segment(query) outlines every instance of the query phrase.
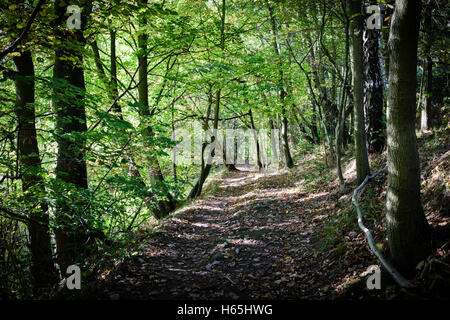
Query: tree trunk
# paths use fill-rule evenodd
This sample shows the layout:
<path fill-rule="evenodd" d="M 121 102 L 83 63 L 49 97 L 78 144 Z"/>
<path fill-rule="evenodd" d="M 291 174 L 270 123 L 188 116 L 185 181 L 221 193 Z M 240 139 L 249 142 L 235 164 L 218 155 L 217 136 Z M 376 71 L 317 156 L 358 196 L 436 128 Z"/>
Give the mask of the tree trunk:
<path fill-rule="evenodd" d="M 420 166 L 415 133 L 417 47 L 420 17 L 420 1 L 412 0 L 396 0 L 391 26 L 389 41 L 390 60 L 388 105 L 387 118 L 388 152 L 387 156 L 388 168 L 387 211 L 387 227 L 390 251 L 394 262 L 400 270 L 407 272 L 414 272 L 417 263 L 426 257 L 430 251 L 430 235 L 427 221 L 424 215 L 420 199 Z"/>
<path fill-rule="evenodd" d="M 34 203 L 39 202 L 36 198 L 41 197 L 45 194 L 44 181 L 40 175 L 41 165 L 35 125 L 35 113 L 34 104 L 35 100 L 34 67 L 32 57 L 30 51 L 25 51 L 19 56 L 14 56 L 14 61 L 17 71 L 15 80 L 16 94 L 15 114 L 18 120 L 18 157 L 22 173 L 22 187 L 23 191 L 30 200 L 30 203 Z M 30 210 L 30 220 L 28 227 L 30 237 L 31 267 L 31 271 L 33 278 L 33 292 L 35 296 L 38 296 L 51 287 L 57 280 L 53 262 L 49 226 L 48 207 L 47 203 L 40 201 L 39 206 L 34 209 Z"/>
<path fill-rule="evenodd" d="M 364 89 L 365 130 L 368 149 L 368 153 L 377 153 L 382 152 L 385 144 L 385 141 L 383 133 L 384 129 L 383 120 L 383 83 L 381 73 L 379 53 L 379 44 L 380 30 L 364 28 L 363 39 L 364 63 L 364 74 L 365 74 Z M 366 1 L 366 6 L 376 4 L 377 1 Z"/>
<path fill-rule="evenodd" d="M 294 110 L 293 115 L 294 119 L 296 122 L 299 128 L 300 132 L 302 132 L 305 139 L 311 143 L 314 144 L 319 141 L 319 138 L 315 136 L 314 131 L 315 133 L 316 127 L 314 126 L 308 125 L 308 124 L 302 115 L 300 110 Z M 311 136 L 306 129 L 306 126 L 310 129 L 311 132 Z M 300 116 L 305 124 L 302 123 L 298 118 L 298 116 Z"/>
<path fill-rule="evenodd" d="M 223 162 L 228 171 L 238 171 L 238 169 L 236 168 L 234 159 L 227 160 L 227 147 L 226 138 L 227 140 L 225 129 L 224 131 L 222 145 L 222 150 Z M 222 127 L 225 128 L 225 122 L 222 122 Z"/>
<path fill-rule="evenodd" d="M 149 174 L 152 186 L 156 188 L 160 189 L 160 193 L 167 197 L 167 200 L 158 200 L 157 207 L 154 211 L 154 215 L 158 219 L 165 217 L 174 209 L 175 205 L 174 199 L 170 193 L 166 188 L 164 184 L 164 178 L 157 158 L 153 153 L 153 147 L 149 142 L 149 141 L 153 134 L 153 130 L 150 124 L 148 124 L 149 118 L 151 116 L 149 106 L 148 83 L 148 78 L 147 41 L 148 37 L 144 32 L 138 36 L 138 63 L 139 67 L 138 72 L 138 101 L 140 105 L 140 115 L 143 121 L 145 122 L 143 132 L 144 144 L 148 147 L 146 159 L 149 169 Z M 145 26 L 147 22 L 145 18 L 142 18 L 140 22 L 142 26 Z M 143 5 L 147 5 L 147 0 L 141 0 Z"/>
<path fill-rule="evenodd" d="M 424 64 L 424 70 L 423 70 L 425 79 L 422 97 L 423 104 L 423 108 L 421 112 L 421 130 L 428 130 L 432 128 L 433 124 L 434 115 L 435 111 L 432 104 L 432 99 L 431 95 L 432 89 L 432 59 L 431 55 L 432 37 L 432 6 L 430 0 L 429 3 L 425 6 L 424 13 L 423 25 L 425 34 L 425 50 L 426 60 Z"/>
<path fill-rule="evenodd" d="M 310 101 L 312 108 L 313 113 L 312 118 L 312 123 L 310 126 L 315 142 L 320 143 L 320 125 L 316 125 L 319 121 L 317 115 L 316 104 L 313 98 L 311 96 Z M 311 88 L 308 89 L 311 90 Z"/>
<path fill-rule="evenodd" d="M 292 168 L 294 165 L 290 150 L 289 144 L 288 131 L 288 121 L 285 108 L 283 106 L 282 113 L 282 125 L 281 130 L 282 140 L 283 150 L 285 160 L 285 164 L 287 168 Z"/>
<path fill-rule="evenodd" d="M 268 122 L 269 122 L 270 133 L 269 136 L 270 141 L 271 159 L 271 163 L 275 162 L 278 163 L 279 161 L 279 146 L 277 143 L 277 139 L 275 129 L 274 121 L 271 117 Z"/>
<path fill-rule="evenodd" d="M 216 93 L 216 101 L 214 109 L 213 132 L 210 143 L 212 148 L 211 152 L 208 154 L 208 158 L 206 164 L 204 160 L 204 152 L 207 146 L 206 140 L 202 145 L 201 158 L 201 171 L 200 176 L 196 184 L 195 184 L 188 197 L 189 199 L 193 199 L 201 195 L 203 185 L 207 178 L 209 174 L 212 167 L 212 160 L 215 154 L 215 149 L 218 144 L 215 144 L 216 134 L 217 134 L 219 113 L 220 102 L 220 98 L 221 90 L 219 89 Z M 211 110 L 213 100 L 212 95 L 212 88 L 209 94 L 209 99 L 206 118 L 205 119 L 204 130 L 205 132 L 209 129 L 208 122 Z"/>
<path fill-rule="evenodd" d="M 357 172 L 357 183 L 361 184 L 365 178 L 370 172 L 366 144 L 363 95 L 363 87 L 364 79 L 363 66 L 362 35 L 363 30 L 362 1 L 360 0 L 348 0 L 349 17 L 351 18 L 350 29 L 351 44 L 350 49 L 352 73 L 352 80 L 355 114 L 355 153 Z"/>
<path fill-rule="evenodd" d="M 261 156 L 259 140 L 257 131 L 255 125 L 253 116 L 252 111 L 253 110 L 249 109 L 249 113 L 251 128 L 255 142 L 256 146 L 257 159 L 257 163 L 259 171 L 261 171 L 263 167 L 262 161 L 261 160 Z"/>
<path fill-rule="evenodd" d="M 335 134 L 336 160 L 336 164 L 337 168 L 339 181 L 341 186 L 345 184 L 345 180 L 343 176 L 342 169 L 342 151 L 341 151 L 346 117 L 345 108 L 346 98 L 345 87 L 347 84 L 348 75 L 349 53 L 349 21 L 347 20 L 345 24 L 345 39 L 344 78 L 340 92 L 338 115 L 337 124 L 336 123 Z"/>
<path fill-rule="evenodd" d="M 82 49 L 86 41 L 83 35 L 83 30 L 64 30 L 66 15 L 66 7 L 63 0 L 59 0 L 54 3 L 57 17 L 56 26 L 56 37 L 62 44 L 55 49 L 55 62 L 53 72 L 53 78 L 55 83 L 54 92 L 54 107 L 57 113 L 57 121 L 56 128 L 57 134 L 58 152 L 56 170 L 56 178 L 79 189 L 88 189 L 86 161 L 84 157 L 85 139 L 83 135 L 87 130 L 84 100 L 85 86 L 82 53 Z M 80 215 L 81 215 L 86 203 L 70 203 L 71 208 L 75 206 L 80 209 L 71 209 L 67 203 L 60 201 L 57 205 L 57 213 L 56 218 L 58 225 L 55 231 L 57 250 L 57 258 L 62 270 L 66 268 L 68 264 L 79 262 L 80 254 L 86 240 L 85 231 Z M 87 5 L 83 5 L 81 13 L 82 17 L 81 22 L 82 28 L 86 23 L 86 16 L 90 10 Z M 74 59 L 69 61 L 68 57 Z"/>
<path fill-rule="evenodd" d="M 387 88 L 389 76 L 389 63 L 390 65 L 389 56 L 388 44 L 389 36 L 389 29 L 391 19 L 390 18 L 387 22 L 385 21 L 383 25 L 384 26 L 381 31 L 382 49 L 381 51 L 382 53 L 384 69 L 384 80 Z M 385 17 L 389 16 L 390 8 L 385 4 L 389 4 L 394 0 L 389 0 L 387 3 L 382 5 L 382 11 L 383 17 Z"/>
<path fill-rule="evenodd" d="M 292 157 L 290 151 L 288 135 L 288 121 L 286 111 L 286 107 L 285 103 L 286 93 L 284 86 L 283 79 L 284 77 L 282 67 L 282 63 L 277 39 L 278 35 L 278 31 L 276 21 L 274 15 L 273 9 L 268 2 L 267 2 L 271 23 L 272 29 L 273 39 L 272 43 L 274 50 L 275 55 L 278 60 L 279 79 L 280 91 L 279 90 L 281 105 L 281 113 L 282 117 L 281 124 L 281 132 L 282 142 L 284 157 L 284 163 L 287 168 L 292 168 L 294 165 Z"/>
<path fill-rule="evenodd" d="M 226 10 L 226 1 L 222 0 L 222 3 L 220 15 L 221 20 L 220 29 L 220 47 L 223 55 L 225 52 L 225 30 Z M 224 163 L 225 167 L 230 171 L 237 171 L 237 169 L 233 160 L 233 163 L 228 163 L 226 156 L 225 144 L 223 144 L 224 148 L 222 151 Z"/>
<path fill-rule="evenodd" d="M 218 88 L 216 92 L 216 98 L 214 110 L 213 130 L 213 134 L 211 138 L 211 144 L 212 150 L 208 155 L 208 159 L 205 166 L 204 159 L 204 151 L 207 145 L 206 141 L 202 144 L 201 161 L 202 161 L 201 168 L 201 173 L 199 178 L 197 182 L 194 186 L 189 195 L 188 198 L 191 199 L 195 198 L 201 195 L 203 185 L 207 178 L 212 167 L 212 160 L 215 154 L 215 149 L 221 144 L 217 143 L 216 144 L 219 115 L 220 104 L 221 98 L 221 88 Z M 226 1 L 222 0 L 222 4 L 220 8 L 218 8 L 221 23 L 219 31 L 220 31 L 220 47 L 223 54 L 225 47 L 225 32 L 226 10 Z M 209 129 L 208 122 L 211 110 L 212 102 L 212 87 L 210 87 L 209 98 L 206 118 L 205 120 L 204 129 L 205 131 Z M 236 169 L 233 164 L 229 169 Z"/>
<path fill-rule="evenodd" d="M 111 94 L 114 101 L 118 98 L 119 94 L 118 91 L 117 68 L 116 44 L 116 31 L 110 28 L 110 72 Z M 113 108 L 120 118 L 123 119 L 123 116 L 121 108 L 117 101 L 114 104 Z"/>

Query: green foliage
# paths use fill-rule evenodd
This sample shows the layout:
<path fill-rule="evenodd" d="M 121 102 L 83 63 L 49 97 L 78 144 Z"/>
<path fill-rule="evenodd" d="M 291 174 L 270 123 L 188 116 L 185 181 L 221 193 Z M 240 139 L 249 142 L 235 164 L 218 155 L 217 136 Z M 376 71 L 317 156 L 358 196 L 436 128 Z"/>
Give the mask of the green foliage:
<path fill-rule="evenodd" d="M 345 209 L 340 212 L 327 217 L 326 224 L 324 231 L 324 236 L 321 241 L 322 248 L 326 248 L 336 243 L 340 243 L 341 246 L 345 246 L 345 243 L 342 243 L 342 238 L 350 231 L 360 232 L 356 210 L 352 204 L 349 202 Z M 371 225 L 370 221 L 377 222 L 375 221 L 380 221 L 384 203 L 378 201 L 376 191 L 369 186 L 365 188 L 364 195 L 359 199 L 358 199 L 366 227 Z M 337 250 L 344 249 L 345 248 L 341 248 Z"/>
<path fill-rule="evenodd" d="M 67 29 L 65 23 L 57 20 L 53 1 L 46 1 L 28 33 L 16 50 L 0 62 L 0 180 L 0 206 L 16 214 L 15 218 L 0 211 L 0 280 L 8 295 L 21 298 L 32 296 L 26 284 L 30 277 L 30 255 L 26 233 L 26 218 L 39 212 L 40 204 L 48 207 L 50 232 L 63 228 L 70 234 L 97 232 L 105 235 L 90 242 L 90 263 L 100 256 L 118 260 L 128 252 L 135 232 L 141 225 L 155 223 L 155 216 L 160 204 L 172 198 L 176 201 L 184 201 L 199 177 L 200 164 L 173 164 L 172 148 L 178 143 L 171 138 L 173 130 L 184 128 L 193 133 L 196 121 L 205 127 L 212 127 L 213 110 L 219 93 L 219 129 L 248 129 L 251 125 L 247 114 L 252 111 L 256 129 L 269 129 L 269 119 L 276 130 L 281 127 L 281 118 L 286 115 L 296 149 L 306 152 L 332 139 L 337 117 L 333 111 L 345 86 L 342 79 L 345 65 L 345 16 L 340 3 L 314 0 L 296 1 L 225 1 L 225 9 L 220 1 L 194 0 L 158 1 L 120 0 L 74 1 L 84 6 L 84 13 L 89 13 L 82 33 Z M 34 62 L 35 100 L 29 107 L 34 109 L 37 139 L 41 165 L 26 166 L 20 164 L 18 150 L 18 127 L 13 57 L 30 50 Z M 36 2 L 4 0 L 0 5 L 0 48 L 5 49 L 17 38 L 26 24 Z M 63 180 L 70 174 L 63 172 L 56 178 L 56 164 L 75 153 L 78 157 L 69 161 L 86 161 L 88 188 L 80 188 Z M 312 159 L 310 173 L 295 178 L 303 179 L 305 192 L 311 192 L 333 178 L 325 163 Z M 330 218 L 326 239 L 333 242 L 343 231 L 355 228 L 354 212 L 349 210 Z M 53 79 L 56 49 L 65 51 L 59 58 L 67 70 L 83 70 L 85 88 L 77 87 L 69 76 L 63 79 Z M 139 57 L 146 56 L 149 103 L 139 104 Z M 433 74 L 438 84 L 430 95 L 443 109 L 446 105 L 445 94 L 436 87 L 446 87 L 447 74 L 436 66 Z M 438 62 L 446 55 L 443 36 L 439 33 L 433 53 Z M 22 178 L 25 172 L 40 181 L 23 192 Z M 116 36 L 116 61 L 111 61 L 111 34 Z M 70 146 L 68 155 L 58 154 L 58 146 L 62 141 Z M 163 179 L 155 182 L 151 170 L 159 166 Z M 272 29 L 268 4 L 273 7 L 276 33 Z M 85 110 L 86 120 L 74 114 L 74 110 Z M 67 131 L 68 125 L 79 126 L 82 130 Z M 368 202 L 366 208 L 369 219 L 373 209 Z M 117 78 L 113 80 L 112 65 L 117 69 Z M 317 140 L 308 141 L 307 136 L 313 137 L 317 130 Z M 98 48 L 99 57 L 94 54 L 94 40 Z M 277 42 L 278 55 L 274 51 L 274 38 Z M 62 7 L 69 2 L 61 0 Z M 56 30 L 64 35 L 58 38 Z M 284 89 L 285 98 L 279 97 Z"/>

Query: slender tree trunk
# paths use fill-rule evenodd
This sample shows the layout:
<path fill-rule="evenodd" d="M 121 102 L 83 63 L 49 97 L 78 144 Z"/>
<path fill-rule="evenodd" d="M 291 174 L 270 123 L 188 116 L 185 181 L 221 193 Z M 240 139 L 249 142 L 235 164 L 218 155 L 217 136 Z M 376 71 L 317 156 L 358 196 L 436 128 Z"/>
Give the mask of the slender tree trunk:
<path fill-rule="evenodd" d="M 292 168 L 294 165 L 292 157 L 290 151 L 288 135 L 288 121 L 286 111 L 285 99 L 287 95 L 284 86 L 284 74 L 282 68 L 282 63 L 277 39 L 278 35 L 278 30 L 272 6 L 271 6 L 267 0 L 267 3 L 271 22 L 273 38 L 272 42 L 274 50 L 275 55 L 278 60 L 279 79 L 280 91 L 279 90 L 281 105 L 281 113 L 282 117 L 281 124 L 281 131 L 282 143 L 284 155 L 284 163 L 287 168 Z"/>
<path fill-rule="evenodd" d="M 326 146 L 325 148 L 325 157 L 326 165 L 332 166 L 336 164 L 336 155 L 334 146 L 335 146 L 332 134 L 333 134 L 333 121 L 337 118 L 339 113 L 335 103 L 329 100 L 327 96 L 327 89 L 322 85 L 320 73 L 322 73 L 318 68 L 320 57 L 316 60 L 317 52 L 316 54 L 317 49 L 312 49 L 310 55 L 309 60 L 312 67 L 313 79 L 316 87 L 319 91 L 319 99 L 313 99 L 316 101 L 321 125 L 323 130 L 324 142 L 324 146 L 328 145 L 328 151 Z M 308 80 L 309 92 L 314 97 L 314 91 L 311 85 L 308 75 L 304 72 Z M 314 45 L 308 32 L 306 36 L 310 47 Z"/>
<path fill-rule="evenodd" d="M 214 108 L 213 133 L 211 140 L 211 144 L 212 150 L 208 155 L 208 159 L 205 166 L 204 159 L 204 151 L 207 145 L 205 141 L 202 146 L 202 152 L 201 156 L 202 164 L 200 177 L 189 194 L 188 198 L 192 199 L 201 195 L 203 185 L 207 178 L 212 167 L 212 161 L 214 157 L 215 153 L 215 149 L 220 145 L 216 142 L 219 116 L 219 112 L 221 99 L 221 88 L 218 88 L 216 92 L 216 98 Z M 218 8 L 221 22 L 219 31 L 220 33 L 220 47 L 223 52 L 225 48 L 225 32 L 226 10 L 226 1 L 222 0 L 222 4 L 220 8 Z M 212 86 L 209 93 L 209 99 L 206 118 L 204 128 L 205 131 L 209 129 L 208 122 L 209 117 L 211 109 L 212 101 Z"/>
<path fill-rule="evenodd" d="M 324 119 L 325 117 L 322 111 L 322 107 L 323 106 L 319 105 L 318 106 L 320 121 L 323 131 L 323 142 L 324 148 L 325 164 L 328 166 L 333 166 L 335 162 L 335 157 L 332 140 L 330 138 L 326 124 Z"/>
<path fill-rule="evenodd" d="M 435 111 L 432 104 L 432 99 L 431 95 L 432 89 L 432 59 L 431 55 L 432 37 L 432 6 L 431 1 L 428 1 L 428 4 L 425 6 L 423 24 L 425 36 L 425 54 L 426 56 L 424 66 L 424 85 L 423 92 L 422 96 L 423 106 L 421 113 L 421 130 L 428 130 L 433 127 L 433 123 L 434 115 Z"/>
<path fill-rule="evenodd" d="M 269 139 L 270 137 L 271 160 L 272 159 L 271 161 L 275 161 L 278 162 L 280 158 L 279 155 L 279 146 L 277 143 L 275 127 L 274 120 L 270 118 L 268 122 L 269 122 L 270 134 Z"/>
<path fill-rule="evenodd" d="M 295 120 L 299 128 L 300 132 L 302 132 L 305 139 L 311 143 L 314 144 L 319 141 L 319 137 L 316 137 L 314 132 L 316 132 L 316 126 L 312 126 L 308 124 L 299 110 L 295 110 L 293 113 L 294 120 Z M 311 134 L 310 135 L 306 129 L 306 125 L 310 130 Z M 298 116 L 300 116 L 303 122 L 299 120 Z M 304 122 L 305 124 L 302 123 Z"/>
<path fill-rule="evenodd" d="M 253 134 L 256 146 L 257 159 L 257 163 L 259 171 L 261 171 L 263 166 L 261 160 L 260 144 L 259 143 L 258 134 L 255 125 L 253 116 L 252 111 L 253 110 L 249 109 L 249 115 L 250 119 L 251 127 Z"/>
<path fill-rule="evenodd" d="M 282 140 L 283 150 L 284 152 L 285 164 L 287 168 L 292 168 L 294 165 L 290 150 L 289 144 L 288 129 L 288 121 L 285 108 L 283 108 L 282 111 L 282 125 L 281 130 Z"/>
<path fill-rule="evenodd" d="M 62 44 L 69 43 L 71 45 L 61 45 L 56 48 L 55 55 L 55 62 L 53 72 L 53 78 L 55 83 L 53 104 L 57 114 L 56 130 L 58 134 L 58 152 L 56 170 L 56 178 L 79 189 L 88 189 L 86 161 L 84 157 L 85 139 L 83 135 L 87 130 L 84 100 L 85 86 L 82 51 L 86 41 L 83 35 L 83 30 L 64 30 L 65 22 L 67 18 L 65 2 L 61 0 L 57 0 L 54 5 L 57 17 L 56 26 L 56 37 Z M 78 263 L 86 240 L 86 226 L 82 225 L 80 216 L 86 203 L 74 203 L 78 209 L 71 208 L 63 200 L 57 203 L 57 213 L 56 218 L 58 225 L 55 231 L 57 250 L 57 258 L 62 270 L 69 264 Z M 91 9 L 83 1 L 81 15 L 81 26 L 84 27 L 86 23 L 86 17 Z M 74 98 L 66 93 L 73 90 Z M 72 61 L 66 58 L 71 57 Z"/>
<path fill-rule="evenodd" d="M 35 113 L 34 104 L 35 100 L 34 67 L 32 57 L 30 51 L 25 51 L 19 56 L 14 56 L 14 61 L 17 71 L 15 80 L 16 94 L 16 100 L 15 113 L 18 120 L 18 145 L 19 163 L 23 173 L 22 180 L 22 188 L 24 193 L 29 197 L 30 203 L 40 203 L 35 209 L 30 210 L 30 220 L 28 227 L 30 237 L 31 267 L 31 271 L 33 278 L 33 291 L 35 296 L 38 296 L 51 287 L 57 280 L 52 257 L 52 252 L 49 226 L 48 207 L 47 203 L 37 200 L 45 194 L 44 181 L 40 175 L 41 165 L 35 125 Z"/>
<path fill-rule="evenodd" d="M 384 80 L 387 88 L 389 76 L 389 63 L 390 65 L 389 56 L 388 46 L 389 34 L 389 29 L 391 19 L 386 20 L 388 21 L 384 20 L 383 27 L 381 31 L 382 49 L 381 51 L 383 60 L 384 70 Z M 382 6 L 382 11 L 383 17 L 385 17 L 389 15 L 390 8 L 386 5 L 388 4 L 391 5 L 394 0 L 390 0 L 380 6 Z M 387 104 L 387 100 L 386 98 L 385 105 Z"/>
<path fill-rule="evenodd" d="M 363 64 L 362 35 L 363 30 L 362 1 L 360 0 L 348 0 L 349 17 L 351 18 L 350 27 L 351 45 L 350 50 L 352 70 L 352 80 L 355 114 L 355 124 L 356 128 L 355 133 L 355 152 L 357 172 L 357 183 L 360 184 L 370 172 L 366 144 L 363 95 L 363 85 L 364 81 Z"/>
<path fill-rule="evenodd" d="M 140 116 L 145 123 L 143 133 L 144 143 L 148 148 L 146 160 L 149 167 L 149 174 L 152 186 L 155 188 L 160 189 L 160 192 L 167 197 L 167 200 L 159 200 L 157 204 L 157 209 L 154 210 L 154 214 L 157 219 L 165 217 L 174 209 L 175 205 L 174 199 L 170 193 L 166 188 L 164 184 L 164 179 L 158 159 L 153 153 L 153 147 L 149 141 L 153 134 L 153 130 L 151 126 L 148 122 L 151 115 L 149 107 L 148 78 L 147 42 L 148 38 L 147 34 L 143 33 L 138 36 L 138 44 L 139 48 L 138 55 L 138 63 L 139 67 L 138 72 L 138 101 L 140 105 Z M 146 26 L 147 20 L 143 17 L 140 22 L 142 26 Z M 148 0 L 141 0 L 142 5 L 146 5 Z"/>
<path fill-rule="evenodd" d="M 280 158 L 279 167 L 280 169 L 286 167 L 286 159 L 285 154 L 283 148 L 283 140 L 282 129 L 281 118 L 279 114 L 277 114 L 276 116 L 275 123 L 275 127 L 277 131 L 278 129 L 278 136 L 279 156 L 279 160 Z"/>
<path fill-rule="evenodd" d="M 364 89 L 365 129 L 368 149 L 368 153 L 379 153 L 384 149 L 385 141 L 383 133 L 384 129 L 383 120 L 383 84 L 381 72 L 379 53 L 379 44 L 380 30 L 364 28 L 363 37 L 364 65 L 364 74 L 365 74 Z M 366 6 L 375 4 L 378 2 L 365 0 Z"/>
<path fill-rule="evenodd" d="M 402 270 L 413 273 L 417 263 L 426 257 L 430 251 L 430 235 L 427 221 L 424 215 L 420 199 L 420 166 L 415 131 L 417 46 L 420 17 L 420 1 L 414 0 L 396 0 L 391 26 L 389 41 L 390 61 L 388 107 L 387 118 L 388 152 L 387 157 L 388 165 L 387 214 L 387 227 L 390 251 L 395 264 Z"/>
<path fill-rule="evenodd" d="M 338 113 L 339 111 L 338 118 L 336 127 L 335 138 L 336 136 L 335 143 L 337 160 L 336 163 L 338 174 L 339 181 L 341 186 L 345 184 L 345 180 L 343 176 L 341 160 L 342 156 L 342 152 L 341 150 L 346 116 L 345 111 L 345 101 L 346 103 L 345 86 L 347 85 L 348 73 L 349 44 L 349 22 L 347 19 L 345 26 L 345 45 L 344 82 L 342 83 L 342 87 L 340 91 L 340 97 L 339 106 Z"/>
<path fill-rule="evenodd" d="M 421 130 L 428 130 L 433 127 L 433 123 L 434 113 L 431 96 L 432 88 L 432 62 L 431 57 L 427 57 L 426 60 L 424 70 L 424 85 L 422 95 L 422 101 L 423 107 L 421 111 Z"/>
<path fill-rule="evenodd" d="M 226 0 L 222 0 L 222 5 L 220 9 L 220 17 L 221 21 L 220 28 L 220 47 L 223 55 L 224 54 L 225 54 L 226 43 L 225 32 L 226 10 Z M 224 163 L 225 167 L 230 171 L 237 171 L 237 169 L 234 163 L 228 163 L 227 159 L 226 158 L 226 151 L 224 148 L 222 151 Z M 225 149 L 225 144 L 223 144 L 223 145 Z"/>
<path fill-rule="evenodd" d="M 123 116 L 121 108 L 118 102 L 116 101 L 119 95 L 118 89 L 117 70 L 117 66 L 116 43 L 116 31 L 110 28 L 110 73 L 111 93 L 112 97 L 115 102 L 113 108 L 120 118 L 123 119 Z"/>
<path fill-rule="evenodd" d="M 117 116 L 122 120 L 124 119 L 122 109 L 120 104 L 117 100 L 119 96 L 118 90 L 117 73 L 116 39 L 116 31 L 111 29 L 110 32 L 110 77 L 108 79 L 100 57 L 100 53 L 96 40 L 91 45 L 93 50 L 96 67 L 99 78 L 103 81 L 105 86 L 108 91 L 108 95 L 114 104 L 112 109 Z M 129 162 L 128 170 L 129 174 L 138 180 L 143 189 L 148 189 L 136 163 L 135 158 L 131 150 L 127 150 L 128 152 L 125 156 Z M 153 193 L 148 192 L 149 198 L 154 197 Z"/>
<path fill-rule="evenodd" d="M 212 167 L 212 161 L 215 155 L 215 149 L 218 144 L 215 143 L 216 136 L 217 134 L 218 124 L 221 90 L 219 89 L 216 93 L 216 100 L 214 106 L 213 134 L 210 143 L 212 150 L 208 153 L 207 157 L 206 165 L 205 163 L 204 152 L 207 146 L 206 140 L 202 145 L 201 158 L 201 171 L 200 176 L 196 184 L 195 184 L 188 197 L 189 199 L 193 199 L 201 195 L 203 185 L 207 178 L 209 174 Z M 209 99 L 206 118 L 203 128 L 205 132 L 209 129 L 208 122 L 210 115 L 212 104 L 213 103 L 212 90 L 209 94 Z"/>

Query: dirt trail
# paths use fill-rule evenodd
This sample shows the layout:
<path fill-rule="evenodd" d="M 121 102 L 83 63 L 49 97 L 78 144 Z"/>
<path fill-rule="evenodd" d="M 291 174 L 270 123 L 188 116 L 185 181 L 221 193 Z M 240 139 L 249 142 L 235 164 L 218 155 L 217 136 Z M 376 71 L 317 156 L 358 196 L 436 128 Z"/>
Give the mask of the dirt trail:
<path fill-rule="evenodd" d="M 208 186 L 204 191 L 205 196 L 188 205 L 160 224 L 158 236 L 142 234 L 143 241 L 136 241 L 140 246 L 133 257 L 124 261 L 95 286 L 95 298 L 106 299 L 309 299 L 391 299 L 411 296 L 400 291 L 387 273 L 382 269 L 382 290 L 367 290 L 365 281 L 367 267 L 379 263 L 369 250 L 364 235 L 357 226 L 356 215 L 351 204 L 351 196 L 356 184 L 355 160 L 349 160 L 344 174 L 348 184 L 340 188 L 335 172 L 326 167 L 318 156 L 312 153 L 303 156 L 296 167 L 292 170 L 265 174 L 241 167 L 239 172 L 226 172 L 210 178 Z M 386 253 L 387 244 L 385 231 L 382 227 L 386 177 L 383 173 L 372 182 L 364 201 L 360 198 L 360 203 L 365 209 L 365 223 L 372 232 L 376 241 Z M 427 165 L 424 171 L 431 175 L 440 165 L 432 164 L 428 159 L 440 159 L 447 150 L 436 148 L 426 152 L 421 155 Z M 434 269 L 419 296 L 429 297 L 431 288 L 439 287 L 435 279 L 447 279 L 447 273 Z M 448 218 L 438 217 L 439 205 L 430 206 L 435 203 L 425 201 L 429 220 L 432 225 L 448 225 Z M 371 159 L 374 170 L 384 167 L 385 161 L 383 156 Z M 441 285 L 443 289 L 436 289 L 437 297 L 448 296 L 448 286 Z M 448 249 L 437 251 L 436 256 L 443 259 L 450 256 Z M 440 181 L 427 177 L 424 181 Z"/>
<path fill-rule="evenodd" d="M 225 173 L 220 180 L 214 182 L 213 190 L 208 191 L 208 197 L 196 201 L 162 223 L 160 234 L 152 239 L 131 259 L 125 261 L 103 281 L 101 290 L 105 297 L 132 299 L 248 299 L 275 298 L 291 299 L 323 297 L 328 289 L 322 266 L 318 262 L 314 242 L 315 215 L 311 214 L 320 203 L 316 200 L 324 195 L 310 195 L 301 193 L 288 172 L 261 174 L 242 167 L 239 172 Z"/>

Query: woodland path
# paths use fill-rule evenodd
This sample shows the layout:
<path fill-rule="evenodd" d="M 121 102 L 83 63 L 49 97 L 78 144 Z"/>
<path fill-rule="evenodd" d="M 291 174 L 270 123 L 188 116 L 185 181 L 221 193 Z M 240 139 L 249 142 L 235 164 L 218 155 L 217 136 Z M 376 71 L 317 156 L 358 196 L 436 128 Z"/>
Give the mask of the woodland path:
<path fill-rule="evenodd" d="M 239 172 L 228 172 L 208 186 L 207 196 L 196 201 L 182 209 L 173 216 L 161 223 L 161 233 L 149 238 L 133 257 L 124 261 L 102 281 L 99 298 L 112 299 L 295 299 L 326 298 L 331 293 L 329 285 L 334 275 L 328 271 L 326 260 L 319 258 L 316 248 L 317 226 L 318 208 L 331 197 L 325 194 L 308 194 L 300 192 L 289 172 L 283 171 L 275 173 L 261 174 L 248 168 L 241 168 Z"/>

